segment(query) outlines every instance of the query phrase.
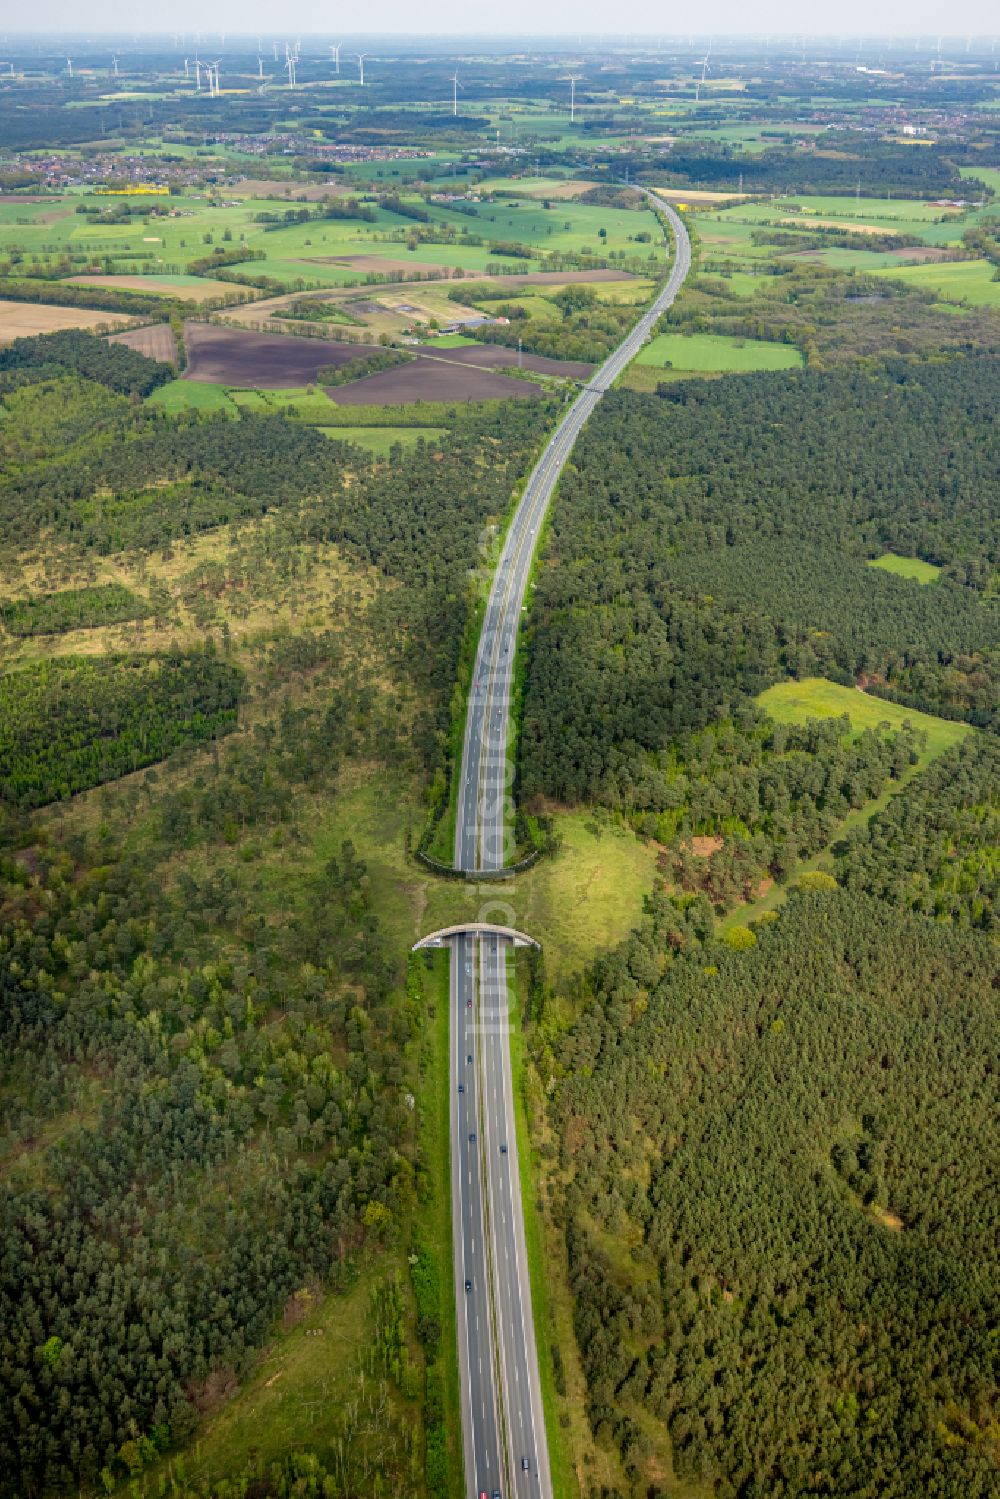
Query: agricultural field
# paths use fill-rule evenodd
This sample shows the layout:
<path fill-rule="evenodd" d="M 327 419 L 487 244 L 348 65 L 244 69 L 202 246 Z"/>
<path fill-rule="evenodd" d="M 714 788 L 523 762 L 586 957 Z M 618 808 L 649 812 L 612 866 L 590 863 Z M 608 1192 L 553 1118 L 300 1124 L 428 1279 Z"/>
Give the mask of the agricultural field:
<path fill-rule="evenodd" d="M 148 358 L 167 363 L 176 364 L 178 357 L 177 346 L 173 331 L 169 324 L 155 323 L 120 333 L 110 335 L 109 342 L 124 345 L 144 355 Z"/>
<path fill-rule="evenodd" d="M 487 176 L 476 185 L 475 192 L 479 194 L 508 193 L 521 194 L 536 199 L 571 200 L 580 196 L 597 185 L 593 180 L 578 180 L 573 178 L 549 176 L 532 176 L 527 174 L 522 177 Z"/>
<path fill-rule="evenodd" d="M 798 368 L 804 363 L 800 351 L 792 346 L 749 339 L 737 339 L 720 335 L 667 333 L 655 336 L 636 358 L 636 365 L 698 373 L 721 373 Z"/>
<path fill-rule="evenodd" d="M 15 339 L 67 329 L 86 329 L 101 331 L 128 326 L 132 320 L 115 312 L 9 301 L 0 297 L 0 344 L 10 343 Z"/>
<path fill-rule="evenodd" d="M 885 274 L 899 280 L 916 289 L 934 292 L 943 300 L 968 303 L 973 306 L 1000 307 L 1000 281 L 996 276 L 996 268 L 984 259 L 936 264 L 929 264 L 886 269 Z"/>
<path fill-rule="evenodd" d="M 448 237 L 470 231 L 483 237 L 483 246 L 448 242 L 405 246 L 414 222 L 376 204 L 356 219 L 324 219 L 284 226 L 258 224 L 258 216 L 269 213 L 279 220 L 289 209 L 288 199 L 241 195 L 238 187 L 222 201 L 196 195 L 130 199 L 127 221 L 107 221 L 108 199 L 95 194 L 78 194 L 24 206 L 26 212 L 0 215 L 0 256 L 12 249 L 39 264 L 70 257 L 74 284 L 105 284 L 194 300 L 231 293 L 231 285 L 188 276 L 186 266 L 218 248 L 245 247 L 265 257 L 253 264 L 254 273 L 292 284 L 343 285 L 373 269 L 402 270 L 408 267 L 482 271 L 497 258 L 489 243 L 509 241 L 535 248 L 538 253 L 635 253 L 634 234 L 644 231 L 660 239 L 651 215 L 554 200 L 548 210 L 538 202 L 478 204 L 474 215 L 459 214 L 431 201 L 425 207 L 431 226 L 439 226 Z M 537 269 L 543 260 L 530 258 L 514 267 Z M 332 184 L 331 194 L 343 197 L 343 185 Z"/>
<path fill-rule="evenodd" d="M 230 297 L 235 293 L 232 284 L 208 278 L 184 275 L 145 275 L 92 274 L 67 277 L 67 284 L 85 286 L 112 287 L 198 303 L 210 298 Z"/>
<path fill-rule="evenodd" d="M 441 357 L 458 364 L 473 368 L 519 368 L 557 378 L 584 380 L 592 373 L 594 366 L 587 363 L 551 358 L 513 349 L 497 344 L 467 343 L 462 346 L 441 349 L 443 340 L 431 340 L 425 347 L 424 358 L 428 359 Z"/>
<path fill-rule="evenodd" d="M 542 387 L 532 382 L 507 376 L 450 360 L 418 357 L 405 365 L 365 377 L 349 384 L 337 386 L 333 398 L 338 406 L 410 404 L 416 402 L 485 401 L 510 399 L 523 400 L 544 395 Z"/>
<path fill-rule="evenodd" d="M 237 399 L 234 390 L 296 391 L 315 383 L 323 366 L 343 366 L 381 351 L 375 346 L 292 335 L 258 334 L 249 329 L 190 323 L 184 330 L 189 363 L 182 383 L 230 388 L 229 399 Z M 426 353 L 415 354 L 397 369 L 387 370 L 335 387 L 335 401 L 341 405 L 382 405 L 417 401 L 434 402 L 521 399 L 542 394 L 538 385 L 491 372 L 495 366 L 517 366 L 517 352 L 481 345 L 444 349 L 438 357 L 432 345 Z M 523 355 L 522 367 L 549 375 L 579 378 L 589 373 L 589 366 Z M 160 397 L 161 403 L 185 402 L 181 394 L 173 391 Z M 221 404 L 212 396 L 206 404 Z"/>
<path fill-rule="evenodd" d="M 277 334 L 260 334 L 244 328 L 231 328 L 199 323 L 185 324 L 185 340 L 188 356 L 187 378 L 193 381 L 243 386 L 259 386 L 272 389 L 298 388 L 315 381 L 316 373 L 321 366 L 344 364 L 374 350 L 362 344 Z"/>

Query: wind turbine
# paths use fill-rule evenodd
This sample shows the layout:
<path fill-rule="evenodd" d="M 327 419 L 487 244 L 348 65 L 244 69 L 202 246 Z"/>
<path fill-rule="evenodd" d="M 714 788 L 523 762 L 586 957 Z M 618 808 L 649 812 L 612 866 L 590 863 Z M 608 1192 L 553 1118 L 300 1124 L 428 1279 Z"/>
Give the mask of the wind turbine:
<path fill-rule="evenodd" d="M 371 55 L 369 54 L 358 54 L 359 76 L 360 86 L 364 87 L 364 60 Z"/>
<path fill-rule="evenodd" d="M 581 81 L 583 75 L 568 75 L 566 81 L 570 81 L 571 91 L 571 104 L 570 123 L 575 123 L 575 88 L 576 82 Z"/>
<path fill-rule="evenodd" d="M 292 90 L 296 87 L 295 70 L 296 65 L 294 55 L 289 51 L 285 66 L 289 76 L 289 86 Z"/>
<path fill-rule="evenodd" d="M 220 83 L 219 63 L 222 59 L 216 59 L 213 63 L 209 65 L 210 87 L 210 93 L 213 97 L 217 97 L 221 94 Z"/>
<path fill-rule="evenodd" d="M 70 79 L 72 79 L 74 75 L 73 72 L 73 67 L 71 58 L 67 57 L 66 61 L 67 67 L 67 72 Z"/>
<path fill-rule="evenodd" d="M 258 55 L 258 79 L 264 79 L 262 57 Z"/>
<path fill-rule="evenodd" d="M 465 88 L 460 84 L 457 69 L 452 78 L 453 88 L 453 116 L 457 118 L 457 93 L 459 88 Z"/>
<path fill-rule="evenodd" d="M 707 55 L 700 60 L 702 67 L 702 73 L 701 78 L 696 85 L 696 102 L 700 101 L 700 93 L 701 89 L 704 85 L 707 72 L 709 69 L 709 59 Z"/>
<path fill-rule="evenodd" d="M 196 90 L 200 92 L 201 88 L 201 63 L 197 56 L 194 60 L 196 86 Z"/>
<path fill-rule="evenodd" d="M 186 81 L 189 80 L 189 59 L 185 58 L 184 60 L 185 78 Z"/>
<path fill-rule="evenodd" d="M 113 56 L 112 61 L 112 73 L 115 78 L 119 77 L 118 61 L 117 56 Z"/>
<path fill-rule="evenodd" d="M 331 57 L 335 65 L 335 72 L 339 77 L 340 71 L 340 55 L 342 43 L 331 45 L 330 49 L 331 53 Z"/>

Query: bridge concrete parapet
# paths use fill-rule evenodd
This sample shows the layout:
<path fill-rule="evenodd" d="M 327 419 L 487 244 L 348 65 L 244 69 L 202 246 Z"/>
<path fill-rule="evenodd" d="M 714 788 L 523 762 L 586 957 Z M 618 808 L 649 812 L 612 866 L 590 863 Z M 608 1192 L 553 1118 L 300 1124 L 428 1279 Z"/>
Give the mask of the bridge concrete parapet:
<path fill-rule="evenodd" d="M 460 935 L 485 936 L 494 936 L 510 941 L 514 947 L 532 947 L 540 950 L 540 943 L 528 935 L 510 927 L 488 923 L 467 923 L 447 927 L 431 933 L 417 941 L 412 947 L 412 951 L 448 946 L 452 939 Z"/>

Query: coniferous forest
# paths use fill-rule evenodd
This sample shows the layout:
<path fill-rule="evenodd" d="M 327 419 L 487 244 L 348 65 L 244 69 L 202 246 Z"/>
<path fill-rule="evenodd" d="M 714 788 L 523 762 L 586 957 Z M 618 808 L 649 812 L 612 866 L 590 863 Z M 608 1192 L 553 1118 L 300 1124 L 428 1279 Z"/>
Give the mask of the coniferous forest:
<path fill-rule="evenodd" d="M 535 1058 L 558 1145 L 549 1176 L 549 1209 L 562 1237 L 594 1441 L 616 1452 L 628 1493 L 670 1493 L 648 1478 L 668 1461 L 674 1477 L 724 1495 L 984 1495 L 996 1492 L 996 1285 L 992 1274 L 997 1055 L 996 844 L 998 787 L 996 362 L 971 359 L 935 366 L 890 364 L 878 373 L 757 375 L 609 397 L 585 431 L 555 505 L 530 621 L 520 768 L 522 792 L 542 804 L 596 802 L 659 844 L 665 884 L 632 938 L 592 967 L 582 1013 L 571 1022 L 542 979 L 535 985 Z M 767 687 L 821 679 L 844 686 L 842 716 L 776 722 L 756 699 Z M 860 685 L 902 724 L 852 732 L 849 701 Z M 870 565 L 884 554 L 921 557 L 939 570 L 928 586 Z M 945 724 L 961 736 L 946 753 L 926 741 Z M 780 909 L 757 897 L 793 886 Z M 749 925 L 718 921 L 746 903 Z M 825 868 L 801 864 L 825 849 Z"/>

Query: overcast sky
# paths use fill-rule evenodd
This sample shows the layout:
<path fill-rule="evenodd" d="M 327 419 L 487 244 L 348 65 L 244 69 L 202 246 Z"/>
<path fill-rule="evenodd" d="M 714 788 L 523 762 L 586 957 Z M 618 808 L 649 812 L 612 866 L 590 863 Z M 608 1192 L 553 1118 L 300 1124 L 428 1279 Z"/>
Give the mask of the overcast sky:
<path fill-rule="evenodd" d="M 1000 11 L 994 0 L 955 0 L 943 7 L 938 0 L 840 0 L 826 7 L 804 4 L 802 0 L 759 0 L 752 6 L 741 0 L 710 0 L 702 6 L 669 7 L 660 0 L 629 0 L 610 6 L 606 0 L 507 0 L 490 6 L 457 0 L 367 0 L 365 4 L 332 6 L 324 0 L 216 0 L 172 0 L 169 5 L 136 4 L 136 0 L 95 0 L 83 8 L 74 0 L 33 0 L 33 4 L 6 13 L 19 29 L 83 32 L 194 29 L 204 32 L 360 34 L 385 33 L 603 33 L 612 25 L 617 33 L 675 34 L 680 26 L 696 28 L 698 34 L 789 32 L 899 35 L 936 34 L 1000 36 Z"/>

